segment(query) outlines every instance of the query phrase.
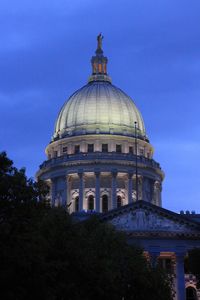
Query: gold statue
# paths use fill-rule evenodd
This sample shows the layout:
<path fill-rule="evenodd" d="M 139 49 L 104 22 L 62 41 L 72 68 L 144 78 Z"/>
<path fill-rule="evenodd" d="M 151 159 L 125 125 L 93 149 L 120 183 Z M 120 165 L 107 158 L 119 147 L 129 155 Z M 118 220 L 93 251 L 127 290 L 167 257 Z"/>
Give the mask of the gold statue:
<path fill-rule="evenodd" d="M 97 36 L 97 47 L 98 49 L 102 49 L 102 43 L 103 37 L 101 33 Z"/>

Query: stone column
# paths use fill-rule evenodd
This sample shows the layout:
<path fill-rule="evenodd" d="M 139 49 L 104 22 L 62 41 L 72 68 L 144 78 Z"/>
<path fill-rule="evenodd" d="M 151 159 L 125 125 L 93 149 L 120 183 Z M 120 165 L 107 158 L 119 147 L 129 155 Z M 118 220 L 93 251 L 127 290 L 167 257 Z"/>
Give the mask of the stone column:
<path fill-rule="evenodd" d="M 185 253 L 176 253 L 176 286 L 177 300 L 186 300 L 185 280 L 184 263 L 184 259 Z"/>
<path fill-rule="evenodd" d="M 62 154 L 62 145 L 59 145 L 58 148 L 58 156 L 61 156 Z"/>
<path fill-rule="evenodd" d="M 143 200 L 142 197 L 143 197 L 142 193 L 143 183 L 143 176 L 139 175 L 141 176 L 138 176 L 138 200 Z"/>
<path fill-rule="evenodd" d="M 85 174 L 81 173 L 78 173 L 79 177 L 79 211 L 82 211 L 83 209 L 83 205 L 84 189 L 84 180 L 83 175 Z"/>
<path fill-rule="evenodd" d="M 56 179 L 55 186 L 55 190 L 54 205 L 59 206 L 66 206 L 67 196 L 67 187 L 66 176 L 61 176 L 63 177 L 57 177 Z"/>
<path fill-rule="evenodd" d="M 153 203 L 156 205 L 161 206 L 161 183 L 159 181 L 155 181 L 153 187 Z"/>
<path fill-rule="evenodd" d="M 67 194 L 66 192 L 67 196 L 66 201 L 67 199 L 66 204 L 69 205 L 71 201 L 70 196 L 71 183 L 70 182 L 70 177 L 69 174 L 66 178 L 67 186 Z"/>
<path fill-rule="evenodd" d="M 66 179 L 67 183 L 67 190 L 66 194 L 67 196 L 66 200 L 67 199 L 66 203 L 68 212 L 72 212 L 73 210 L 71 195 L 71 177 L 69 174 Z"/>
<path fill-rule="evenodd" d="M 117 178 L 117 172 L 112 172 L 112 186 L 111 201 L 112 199 L 111 204 L 111 209 L 115 209 L 117 206 L 117 197 L 116 193 L 117 185 L 116 176 Z"/>
<path fill-rule="evenodd" d="M 132 177 L 133 175 L 134 174 L 130 173 L 128 175 L 128 202 L 129 204 L 133 202 L 132 195 L 133 185 L 133 181 Z"/>
<path fill-rule="evenodd" d="M 96 179 L 95 184 L 95 208 L 96 212 L 100 212 L 100 172 L 95 172 Z"/>
<path fill-rule="evenodd" d="M 65 207 L 66 207 L 67 203 L 67 198 L 68 192 L 67 194 L 68 186 L 67 177 L 68 176 L 64 177 L 63 188 L 62 202 L 62 206 Z"/>
<path fill-rule="evenodd" d="M 56 191 L 56 178 L 52 178 L 51 181 L 51 206 L 55 206 Z"/>

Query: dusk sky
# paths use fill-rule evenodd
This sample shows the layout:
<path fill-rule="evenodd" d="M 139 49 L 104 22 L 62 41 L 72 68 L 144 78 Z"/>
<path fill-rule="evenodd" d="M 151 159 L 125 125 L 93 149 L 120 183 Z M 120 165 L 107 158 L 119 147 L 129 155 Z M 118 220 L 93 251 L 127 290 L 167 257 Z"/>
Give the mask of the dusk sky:
<path fill-rule="evenodd" d="M 113 83 L 127 93 L 135 102 L 142 114 L 149 139 L 155 150 L 154 158 L 159 162 L 166 175 L 163 185 L 163 207 L 179 212 L 181 210 L 194 210 L 200 213 L 200 28 L 200 0 L 112 0 L 108 1 L 86 0 L 44 0 L 40 1 L 18 0 L 1 0 L 0 11 L 0 151 L 5 150 L 17 167 L 26 167 L 28 177 L 34 177 L 39 165 L 46 159 L 44 151 L 52 136 L 57 115 L 65 100 L 77 89 L 85 85 L 91 72 L 90 59 L 96 49 L 96 37 L 101 31 L 104 37 L 103 42 L 104 54 L 109 58 L 108 71 Z"/>

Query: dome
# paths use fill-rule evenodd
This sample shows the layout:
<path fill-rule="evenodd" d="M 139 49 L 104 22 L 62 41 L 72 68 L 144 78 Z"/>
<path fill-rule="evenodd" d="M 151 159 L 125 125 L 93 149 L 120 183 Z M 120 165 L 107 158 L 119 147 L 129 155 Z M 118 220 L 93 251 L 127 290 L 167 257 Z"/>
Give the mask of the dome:
<path fill-rule="evenodd" d="M 89 79 L 89 83 L 76 91 L 64 104 L 58 116 L 52 141 L 70 136 L 88 134 L 108 134 L 134 136 L 136 132 L 138 138 L 146 140 L 146 136 L 144 124 L 142 117 L 139 111 L 131 98 L 120 89 L 111 83 L 111 79 L 107 74 L 107 65 L 108 59 L 103 55 L 102 44 L 102 38 L 101 34 L 97 37 L 98 43 L 96 53 L 96 55 L 91 58 L 92 68 L 92 75 Z"/>
<path fill-rule="evenodd" d="M 153 160 L 154 149 L 147 139 L 143 119 L 133 100 L 119 88 L 112 84 L 111 79 L 107 73 L 107 58 L 103 55 L 102 44 L 103 37 L 100 33 L 97 37 L 97 44 L 96 55 L 91 58 L 92 72 L 87 84 L 74 92 L 64 104 L 58 115 L 52 140 L 47 146 L 45 150 L 47 158 L 40 167 L 36 177 L 46 181 L 50 188 L 48 198 L 52 206 L 63 206 L 71 213 L 104 213 L 112 209 L 141 200 L 157 205 L 161 205 L 161 188 L 164 175 L 158 163 Z"/>
<path fill-rule="evenodd" d="M 146 138 L 144 123 L 141 115 L 139 111 L 136 107 L 132 99 L 120 89 L 113 85 L 108 81 L 100 81 L 90 81 L 89 83 L 78 90 L 68 99 L 62 108 L 58 116 L 55 127 L 54 139 L 65 137 L 69 135 L 94 134 L 117 134 L 134 136 L 135 132 L 135 122 L 137 122 L 137 130 L 138 137 Z"/>

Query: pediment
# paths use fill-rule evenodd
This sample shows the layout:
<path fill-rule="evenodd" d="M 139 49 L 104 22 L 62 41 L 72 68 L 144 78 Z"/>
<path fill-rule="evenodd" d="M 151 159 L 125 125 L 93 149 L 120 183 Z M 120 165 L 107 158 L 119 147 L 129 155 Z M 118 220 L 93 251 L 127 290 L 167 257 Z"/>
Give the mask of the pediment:
<path fill-rule="evenodd" d="M 169 218 L 161 216 L 157 214 L 141 208 L 135 210 L 127 212 L 118 216 L 114 217 L 110 222 L 112 224 L 119 230 L 128 231 L 140 230 L 144 231 L 175 231 L 177 232 L 189 230 L 188 226 L 184 224 L 181 224 L 177 221 L 170 220 Z"/>
<path fill-rule="evenodd" d="M 194 233 L 192 232 L 200 233 L 200 226 L 194 222 L 190 222 L 178 214 L 169 211 L 164 209 L 148 203 L 147 206 L 144 202 L 137 205 L 129 205 L 123 209 L 113 211 L 110 215 L 105 216 L 109 224 L 110 223 L 118 230 L 129 232 L 162 232 L 185 233 Z"/>

